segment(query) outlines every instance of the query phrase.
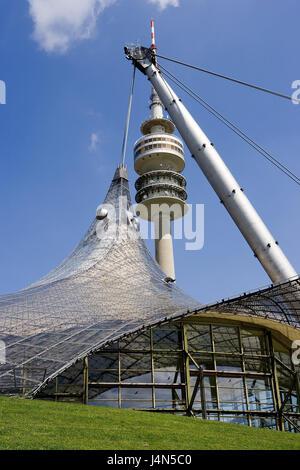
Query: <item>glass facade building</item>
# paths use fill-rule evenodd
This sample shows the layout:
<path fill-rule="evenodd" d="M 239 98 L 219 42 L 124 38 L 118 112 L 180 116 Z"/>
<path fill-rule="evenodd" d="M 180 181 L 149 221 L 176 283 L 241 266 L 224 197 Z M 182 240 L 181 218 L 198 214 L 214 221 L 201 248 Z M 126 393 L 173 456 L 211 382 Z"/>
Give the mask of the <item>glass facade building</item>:
<path fill-rule="evenodd" d="M 39 397 L 60 400 L 72 400 L 96 405 L 185 414 L 205 419 L 216 420 L 272 429 L 297 431 L 300 421 L 300 404 L 299 376 L 292 362 L 289 348 L 276 335 L 267 329 L 241 322 L 214 320 L 212 323 L 193 315 L 189 320 L 170 322 L 155 326 L 129 336 L 103 348 L 84 359 L 60 375 L 44 390 L 40 393 Z"/>

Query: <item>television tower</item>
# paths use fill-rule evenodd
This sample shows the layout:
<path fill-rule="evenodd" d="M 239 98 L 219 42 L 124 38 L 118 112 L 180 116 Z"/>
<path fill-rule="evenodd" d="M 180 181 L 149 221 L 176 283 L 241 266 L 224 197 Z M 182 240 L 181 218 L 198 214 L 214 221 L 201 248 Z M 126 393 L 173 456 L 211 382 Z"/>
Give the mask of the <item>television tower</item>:
<path fill-rule="evenodd" d="M 136 212 L 139 217 L 155 223 L 155 258 L 168 278 L 175 280 L 175 273 L 171 222 L 183 216 L 187 212 L 186 197 L 186 180 L 181 174 L 185 166 L 183 142 L 177 137 L 172 135 L 175 129 L 173 122 L 163 117 L 163 106 L 153 85 L 150 104 L 151 118 L 141 125 L 142 137 L 137 140 L 134 146 L 134 168 L 139 177 L 134 185 L 137 191 L 135 199 L 138 204 Z M 156 49 L 154 29 L 154 22 L 151 20 L 151 31 L 152 41 L 151 48 L 155 54 Z"/>

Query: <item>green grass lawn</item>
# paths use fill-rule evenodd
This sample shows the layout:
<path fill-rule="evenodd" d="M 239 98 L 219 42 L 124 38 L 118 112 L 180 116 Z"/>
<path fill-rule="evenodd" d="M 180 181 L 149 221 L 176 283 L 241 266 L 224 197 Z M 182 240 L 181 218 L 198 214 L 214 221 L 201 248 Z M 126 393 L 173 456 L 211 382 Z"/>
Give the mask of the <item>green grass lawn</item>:
<path fill-rule="evenodd" d="M 50 450 L 58 449 L 131 450 L 204 450 L 300 450 L 300 435 L 290 433 L 251 428 L 245 426 L 201 420 L 187 417 L 109 408 L 65 403 L 60 403 L 0 397 L 0 449 L 25 450 L 29 449 Z"/>

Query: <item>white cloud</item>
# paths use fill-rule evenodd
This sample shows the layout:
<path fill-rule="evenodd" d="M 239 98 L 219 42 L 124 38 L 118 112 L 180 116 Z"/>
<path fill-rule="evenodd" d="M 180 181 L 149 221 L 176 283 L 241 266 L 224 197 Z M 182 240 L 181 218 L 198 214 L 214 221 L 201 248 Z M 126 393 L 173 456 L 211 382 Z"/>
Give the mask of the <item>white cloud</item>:
<path fill-rule="evenodd" d="M 41 48 L 48 52 L 56 51 L 63 53 L 68 49 L 73 41 L 89 38 L 94 30 L 98 16 L 102 13 L 105 8 L 116 2 L 116 0 L 28 0 L 30 7 L 30 13 L 34 22 L 34 28 L 33 37 L 39 44 Z"/>
<path fill-rule="evenodd" d="M 58 52 L 62 53 L 66 52 L 74 41 L 90 38 L 95 28 L 98 16 L 102 13 L 105 8 L 117 2 L 117 0 L 27 0 L 29 3 L 30 13 L 34 23 L 33 37 L 38 43 L 42 49 L 48 52 Z M 148 0 L 148 3 L 156 4 L 159 10 L 163 10 L 169 6 L 179 7 L 179 0 Z"/>
<path fill-rule="evenodd" d="M 163 10 L 169 6 L 178 7 L 179 5 L 179 0 L 148 0 L 148 2 L 152 3 L 157 5 L 160 10 Z"/>
<path fill-rule="evenodd" d="M 90 137 L 90 140 L 89 149 L 91 152 L 96 150 L 97 146 L 99 142 L 99 137 L 97 133 L 92 133 Z"/>

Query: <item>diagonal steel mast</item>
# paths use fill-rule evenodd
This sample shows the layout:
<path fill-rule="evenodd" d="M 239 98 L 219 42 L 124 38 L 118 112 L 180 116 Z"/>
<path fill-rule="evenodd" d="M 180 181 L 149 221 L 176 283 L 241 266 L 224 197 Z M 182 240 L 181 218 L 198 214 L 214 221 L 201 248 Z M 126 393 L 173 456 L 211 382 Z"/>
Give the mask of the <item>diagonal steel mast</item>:
<path fill-rule="evenodd" d="M 162 76 L 156 64 L 156 58 L 151 49 L 140 47 L 133 49 L 124 48 L 126 55 L 142 73 L 146 75 L 155 89 L 159 97 L 172 119 L 194 158 L 220 199 L 263 267 L 273 282 L 278 283 L 296 277 L 297 273 L 260 217 L 244 193 L 241 187 L 231 173 L 209 139 L 202 130 L 170 86 Z"/>

